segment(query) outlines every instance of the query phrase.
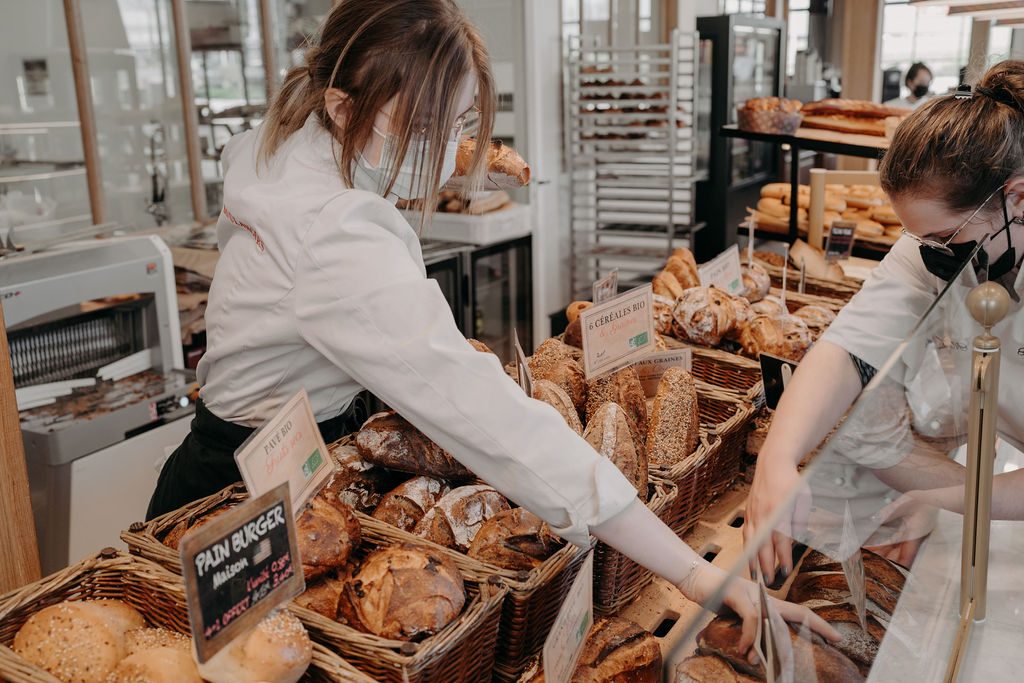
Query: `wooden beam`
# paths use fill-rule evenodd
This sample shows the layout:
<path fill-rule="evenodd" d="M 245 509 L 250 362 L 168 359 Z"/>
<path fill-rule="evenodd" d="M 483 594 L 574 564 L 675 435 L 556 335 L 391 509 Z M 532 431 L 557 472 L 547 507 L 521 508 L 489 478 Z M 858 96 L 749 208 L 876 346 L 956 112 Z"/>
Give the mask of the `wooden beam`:
<path fill-rule="evenodd" d="M 842 82 L 842 97 L 877 102 L 881 96 L 880 54 L 883 8 L 883 0 L 846 0 L 842 5 L 842 60 L 841 64 Z M 868 170 L 872 161 L 840 156 L 838 160 L 838 170 Z"/>
<path fill-rule="evenodd" d="M 277 87 L 278 74 L 277 74 L 275 49 L 277 45 L 276 37 L 273 32 L 275 28 L 270 4 L 270 0 L 259 0 L 259 18 L 262 48 L 262 56 L 264 69 L 266 101 L 269 106 L 271 98 Z"/>
<path fill-rule="evenodd" d="M 84 32 L 79 0 L 64 0 L 64 9 L 69 48 L 83 148 L 83 157 L 86 168 L 86 178 L 93 224 L 98 225 L 106 222 L 101 168 L 94 108 L 92 98 Z"/>
<path fill-rule="evenodd" d="M 205 185 L 202 177 L 201 162 L 202 153 L 199 147 L 198 116 L 192 79 L 191 62 L 192 53 L 190 35 L 185 6 L 185 0 L 171 0 L 172 18 L 174 29 L 179 91 L 181 95 L 184 121 L 183 125 L 191 192 L 191 200 L 195 223 L 200 224 L 208 223 Z"/>
<path fill-rule="evenodd" d="M 992 24 L 992 20 L 974 19 L 971 25 L 970 43 L 968 53 L 968 82 L 976 82 L 983 74 L 986 68 L 988 58 L 990 34 Z"/>
<path fill-rule="evenodd" d="M 3 308 L 0 302 L 0 521 L 0 558 L 0 595 L 40 579 L 40 567 L 29 485 L 5 324 L 3 320 Z"/>

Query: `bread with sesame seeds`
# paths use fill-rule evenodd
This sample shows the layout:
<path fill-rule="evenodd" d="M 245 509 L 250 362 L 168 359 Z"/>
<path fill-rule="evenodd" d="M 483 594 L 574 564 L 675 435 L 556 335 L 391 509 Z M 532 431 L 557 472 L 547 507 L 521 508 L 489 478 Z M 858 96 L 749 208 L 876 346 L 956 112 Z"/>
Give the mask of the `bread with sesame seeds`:
<path fill-rule="evenodd" d="M 12 646 L 14 651 L 27 661 L 46 671 L 63 683 L 105 683 L 107 678 L 126 654 L 124 634 L 111 624 L 101 611 L 88 606 L 86 602 L 70 601 L 46 607 L 32 615 L 16 634 Z"/>
<path fill-rule="evenodd" d="M 297 683 L 305 673 L 312 659 L 313 647 L 305 628 L 297 618 L 283 609 L 266 618 L 250 631 L 238 637 L 205 663 L 199 665 L 199 672 L 202 678 L 210 683 Z"/>
<path fill-rule="evenodd" d="M 696 450 L 699 440 L 699 408 L 695 380 L 689 372 L 679 367 L 672 367 L 667 370 L 660 380 L 651 415 L 646 441 L 649 464 L 654 467 L 671 467 L 687 458 Z"/>
<path fill-rule="evenodd" d="M 147 649 L 133 654 L 121 661 L 107 679 L 105 683 L 202 683 L 197 666 L 190 651 L 175 647 L 169 646 Z"/>

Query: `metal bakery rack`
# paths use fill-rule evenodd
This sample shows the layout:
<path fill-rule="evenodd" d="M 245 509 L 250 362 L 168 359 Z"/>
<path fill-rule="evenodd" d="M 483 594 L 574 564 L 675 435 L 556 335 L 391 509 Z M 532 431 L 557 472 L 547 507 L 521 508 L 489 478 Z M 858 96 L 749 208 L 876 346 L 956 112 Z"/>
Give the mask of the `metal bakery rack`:
<path fill-rule="evenodd" d="M 566 55 L 564 74 L 565 156 L 570 179 L 570 278 L 574 297 L 589 299 L 592 282 L 618 267 L 623 288 L 649 279 L 676 246 L 686 246 L 700 226 L 694 224 L 694 184 L 701 178 L 696 159 L 695 101 L 699 41 L 696 34 L 673 31 L 668 44 L 604 47 L 585 37 L 573 36 Z"/>

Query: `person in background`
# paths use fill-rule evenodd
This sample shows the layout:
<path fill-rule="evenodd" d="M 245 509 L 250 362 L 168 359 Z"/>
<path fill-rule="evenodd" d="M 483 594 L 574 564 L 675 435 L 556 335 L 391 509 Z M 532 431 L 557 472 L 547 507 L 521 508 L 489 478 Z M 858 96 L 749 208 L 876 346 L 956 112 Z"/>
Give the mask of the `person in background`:
<path fill-rule="evenodd" d="M 904 84 L 909 91 L 909 95 L 892 99 L 884 103 L 887 106 L 914 109 L 934 96 L 930 91 L 933 75 L 929 67 L 923 63 L 917 62 L 910 66 L 905 77 Z"/>

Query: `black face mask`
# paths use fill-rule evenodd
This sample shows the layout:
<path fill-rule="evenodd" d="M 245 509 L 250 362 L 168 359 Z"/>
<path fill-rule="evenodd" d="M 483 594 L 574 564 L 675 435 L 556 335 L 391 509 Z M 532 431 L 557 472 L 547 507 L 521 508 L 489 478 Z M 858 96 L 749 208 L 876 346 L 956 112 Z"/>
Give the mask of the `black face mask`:
<path fill-rule="evenodd" d="M 919 84 L 912 88 L 912 94 L 917 98 L 921 98 L 928 94 L 931 85 L 923 85 Z"/>
<path fill-rule="evenodd" d="M 927 271 L 946 282 L 954 278 L 964 264 L 971 256 L 979 243 L 975 240 L 947 245 L 952 252 L 950 256 L 923 244 L 919 249 Z M 979 281 L 998 280 L 1011 271 L 1016 265 L 1015 250 L 1011 242 L 1009 226 L 1018 220 L 1009 217 L 1004 194 L 1001 194 L 1005 225 L 988 239 L 993 240 L 1002 232 L 1006 231 L 1007 249 L 996 260 L 990 263 L 985 249 L 978 250 L 975 266 L 975 271 Z"/>

